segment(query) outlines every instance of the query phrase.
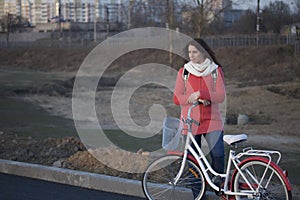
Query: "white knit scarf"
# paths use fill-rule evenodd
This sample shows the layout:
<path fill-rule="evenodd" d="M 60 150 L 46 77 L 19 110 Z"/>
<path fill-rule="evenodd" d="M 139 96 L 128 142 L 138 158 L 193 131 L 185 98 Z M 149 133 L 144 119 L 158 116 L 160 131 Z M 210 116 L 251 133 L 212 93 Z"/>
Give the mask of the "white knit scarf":
<path fill-rule="evenodd" d="M 211 74 L 212 71 L 218 68 L 218 65 L 217 65 L 209 59 L 207 57 L 204 62 L 200 64 L 191 62 L 191 61 L 185 64 L 184 67 L 188 72 L 198 77 L 203 77 L 208 75 Z"/>

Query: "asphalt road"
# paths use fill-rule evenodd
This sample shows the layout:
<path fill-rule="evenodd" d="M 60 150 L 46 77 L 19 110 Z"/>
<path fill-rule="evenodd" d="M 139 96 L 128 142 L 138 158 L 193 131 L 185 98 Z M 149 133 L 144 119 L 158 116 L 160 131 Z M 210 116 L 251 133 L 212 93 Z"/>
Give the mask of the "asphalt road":
<path fill-rule="evenodd" d="M 137 197 L 129 196 L 89 189 L 73 186 L 40 180 L 18 176 L 8 174 L 0 173 L 0 199 L 3 200 L 84 200 L 141 200 L 142 198 Z"/>

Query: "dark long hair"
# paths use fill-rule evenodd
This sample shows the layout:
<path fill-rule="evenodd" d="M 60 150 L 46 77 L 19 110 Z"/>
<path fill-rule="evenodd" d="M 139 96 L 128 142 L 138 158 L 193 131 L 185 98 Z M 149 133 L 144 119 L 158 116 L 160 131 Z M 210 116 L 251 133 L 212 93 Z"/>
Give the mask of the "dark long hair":
<path fill-rule="evenodd" d="M 194 39 L 188 43 L 189 44 L 185 47 L 184 52 L 186 53 L 187 59 L 188 57 L 188 49 L 189 45 L 195 46 L 199 51 L 203 52 L 205 50 L 206 53 L 208 54 L 215 64 L 216 64 L 220 67 L 222 68 L 221 64 L 218 61 L 215 55 L 215 53 L 209 46 L 202 38 L 196 38 Z"/>

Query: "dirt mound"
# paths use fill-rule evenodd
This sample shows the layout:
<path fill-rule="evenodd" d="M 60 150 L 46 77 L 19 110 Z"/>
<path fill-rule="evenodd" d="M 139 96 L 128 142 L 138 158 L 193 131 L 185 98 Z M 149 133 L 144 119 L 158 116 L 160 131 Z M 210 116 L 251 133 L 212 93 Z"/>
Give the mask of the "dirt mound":
<path fill-rule="evenodd" d="M 73 71 L 78 69 L 85 58 L 91 50 L 91 48 L 57 48 L 59 49 L 51 48 L 0 48 L 0 55 L 1 53 L 0 61 L 0 65 L 18 67 L 23 68 L 34 69 L 44 71 Z"/>
<path fill-rule="evenodd" d="M 273 86 L 275 85 L 267 87 L 267 90 L 274 93 L 291 98 L 300 99 L 300 87 L 299 89 L 298 85 L 290 85 L 286 86 L 286 87 L 281 85 L 279 86 Z"/>
<path fill-rule="evenodd" d="M 279 46 L 262 46 L 258 47 L 254 46 L 240 47 L 226 47 L 215 49 L 216 55 L 223 67 L 225 72 L 225 78 L 230 81 L 240 82 L 240 86 L 253 85 L 273 84 L 282 82 L 298 80 L 300 73 L 299 67 L 300 63 L 299 54 L 295 54 L 292 46 L 277 45 Z M 0 48 L 0 54 L 2 55 L 0 59 L 0 65 L 34 69 L 45 71 L 76 71 L 92 49 L 87 47 L 78 49 L 64 48 L 56 49 L 50 48 L 12 49 Z M 161 50 L 147 49 L 143 49 L 127 53 L 116 59 L 108 68 L 106 72 L 109 76 L 119 77 L 123 73 L 136 66 L 147 63 L 158 63 L 170 65 L 170 53 Z M 172 54 L 172 67 L 179 69 L 185 61 L 177 55 Z"/>
<path fill-rule="evenodd" d="M 299 65 L 300 63 L 299 55 L 295 54 L 292 46 L 264 46 L 260 47 L 248 46 L 250 47 L 221 48 L 217 49 L 216 52 L 219 59 L 223 66 L 225 73 L 225 78 L 226 80 L 239 82 L 239 85 L 243 87 L 246 86 L 274 84 L 291 81 L 299 81 L 300 73 Z"/>
<path fill-rule="evenodd" d="M 36 140 L 30 137 L 23 137 L 15 135 L 5 133 L 1 132 L 0 137 L 0 158 L 5 159 L 23 162 L 35 163 L 37 164 L 52 165 L 56 161 L 64 158 L 68 158 L 76 152 L 85 150 L 84 146 L 79 139 L 69 137 L 60 139 L 54 138 L 50 138 L 43 140 Z"/>
<path fill-rule="evenodd" d="M 1 132 L 0 137 L 0 158 L 9 160 L 32 163 L 51 166 L 59 167 L 90 172 L 132 179 L 141 179 L 141 174 L 136 172 L 142 172 L 153 159 L 148 156 L 144 156 L 142 149 L 137 153 L 123 151 L 119 149 L 111 147 L 112 148 L 106 148 L 87 151 L 84 146 L 78 138 L 69 137 L 63 138 L 51 138 L 43 140 L 36 140 L 30 137 L 22 137 Z M 101 162 L 94 157 L 95 154 L 100 157 L 103 162 Z M 108 163 L 110 163 L 110 167 L 102 163 Z M 123 171 L 117 169 L 122 169 Z"/>
<path fill-rule="evenodd" d="M 150 157 L 142 155 L 142 150 L 138 153 L 126 152 L 112 147 L 110 148 L 106 148 L 94 150 L 79 152 L 64 160 L 63 162 L 63 166 L 70 169 L 80 170 L 87 171 L 95 173 L 103 174 L 120 177 L 135 179 L 141 179 L 141 173 L 135 173 L 138 172 L 143 172 L 146 168 L 152 159 Z M 97 157 L 100 157 L 102 162 L 96 159 L 93 155 L 97 155 Z M 106 165 L 102 163 L 109 163 L 110 167 Z"/>

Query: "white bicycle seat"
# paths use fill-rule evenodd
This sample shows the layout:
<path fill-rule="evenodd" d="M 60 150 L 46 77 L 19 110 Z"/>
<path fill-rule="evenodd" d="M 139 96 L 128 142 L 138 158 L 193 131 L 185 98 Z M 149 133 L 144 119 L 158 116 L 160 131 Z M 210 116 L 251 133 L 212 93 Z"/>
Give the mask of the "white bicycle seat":
<path fill-rule="evenodd" d="M 229 145 L 240 142 L 248 140 L 247 139 L 247 135 L 245 134 L 241 134 L 237 135 L 225 135 L 223 136 L 223 140 Z"/>

